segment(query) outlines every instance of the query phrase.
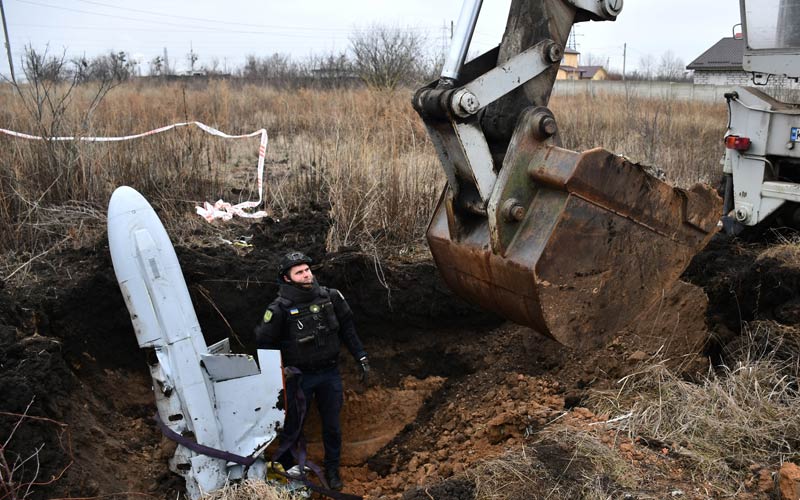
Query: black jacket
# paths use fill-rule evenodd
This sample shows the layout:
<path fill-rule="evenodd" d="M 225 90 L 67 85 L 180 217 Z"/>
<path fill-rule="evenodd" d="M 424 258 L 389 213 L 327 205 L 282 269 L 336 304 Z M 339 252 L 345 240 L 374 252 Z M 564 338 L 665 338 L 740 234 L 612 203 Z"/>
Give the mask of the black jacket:
<path fill-rule="evenodd" d="M 269 305 L 255 330 L 258 349 L 280 349 L 285 366 L 296 366 L 304 371 L 325 369 L 337 365 L 339 350 L 339 340 L 345 345 L 356 361 L 360 360 L 366 353 L 356 331 L 352 312 L 342 294 L 337 290 L 319 286 L 315 281 L 311 289 L 304 289 L 288 283 L 280 283 L 278 297 Z M 306 329 L 301 331 L 297 329 L 298 324 Z M 314 336 L 315 331 L 320 333 Z"/>

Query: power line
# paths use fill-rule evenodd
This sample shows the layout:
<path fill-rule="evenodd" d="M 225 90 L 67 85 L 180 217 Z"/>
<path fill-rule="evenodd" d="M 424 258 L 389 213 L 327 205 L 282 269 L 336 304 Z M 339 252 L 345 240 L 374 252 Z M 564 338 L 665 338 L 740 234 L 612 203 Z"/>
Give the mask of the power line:
<path fill-rule="evenodd" d="M 87 3 L 113 7 L 121 10 L 132 11 L 152 15 L 186 20 L 190 20 L 220 24 L 237 25 L 270 30 L 290 30 L 294 31 L 301 30 L 316 32 L 342 32 L 351 33 L 355 30 L 348 28 L 314 27 L 292 26 L 262 25 L 215 20 L 150 12 L 138 9 L 125 8 L 88 0 L 78 0 Z M 43 3 L 32 0 L 16 0 L 17 2 L 60 10 L 103 17 L 170 26 L 187 27 L 187 23 L 179 23 L 167 21 L 125 16 L 116 14 L 102 13 Z M 437 27 L 415 26 L 400 29 L 414 31 L 437 31 Z M 188 25 L 188 27 L 204 29 L 211 31 L 219 31 L 220 27 Z M 270 33 L 263 31 L 225 30 L 229 33 Z"/>
<path fill-rule="evenodd" d="M 322 31 L 341 31 L 352 32 L 351 28 L 323 28 L 296 26 L 276 25 L 267 25 L 246 23 L 188 16 L 183 16 L 159 12 L 156 12 L 119 6 L 102 2 L 91 0 L 76 0 L 83 3 L 108 7 L 120 10 L 178 19 L 206 22 L 217 24 L 223 24 L 259 28 Z M 405 29 L 418 30 L 436 30 L 439 28 L 429 27 L 403 28 Z"/>
<path fill-rule="evenodd" d="M 213 33 L 221 35 L 232 34 L 266 35 L 287 38 L 312 39 L 317 40 L 325 40 L 333 38 L 345 39 L 349 38 L 349 34 L 328 34 L 316 36 L 309 34 L 275 33 L 260 31 L 249 31 L 231 30 L 222 32 L 218 29 L 212 28 L 206 29 L 195 29 L 177 30 L 171 29 L 169 33 Z M 107 31 L 113 31 L 118 33 L 122 31 L 141 32 L 149 32 L 164 33 L 165 29 L 149 28 L 132 28 L 84 26 L 66 26 L 46 25 L 28 24 L 20 23 L 13 26 L 41 28 L 46 29 L 58 28 L 68 30 Z"/>

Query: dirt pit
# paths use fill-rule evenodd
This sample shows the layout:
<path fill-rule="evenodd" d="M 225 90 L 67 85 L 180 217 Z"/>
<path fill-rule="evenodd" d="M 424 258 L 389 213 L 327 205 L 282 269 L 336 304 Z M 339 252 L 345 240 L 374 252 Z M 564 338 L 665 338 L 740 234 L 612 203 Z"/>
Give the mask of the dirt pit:
<path fill-rule="evenodd" d="M 433 376 L 422 380 L 409 376 L 402 380 L 398 387 L 362 388 L 358 382 L 348 380 L 350 387 L 355 386 L 359 390 L 347 389 L 344 395 L 345 404 L 341 416 L 343 438 L 342 465 L 346 467 L 359 467 L 394 438 L 404 428 L 414 422 L 425 401 L 444 384 L 445 378 Z M 323 451 L 319 413 L 313 410 L 309 415 L 306 427 L 309 457 L 317 463 L 322 463 Z"/>
<path fill-rule="evenodd" d="M 564 428 L 584 428 L 601 419 L 581 406 L 590 391 L 608 388 L 651 358 L 667 359 L 690 377 L 708 370 L 709 362 L 724 355 L 724 344 L 737 336 L 742 320 L 769 319 L 796 325 L 800 269 L 791 265 L 793 255 L 718 239 L 694 261 L 681 282 L 601 348 L 586 353 L 568 349 L 524 327 L 506 323 L 455 298 L 441 282 L 430 259 L 418 256 L 383 264 L 382 280 L 377 279 L 372 258 L 354 252 L 324 253 L 327 220 L 322 212 L 308 218 L 226 226 L 228 239 L 251 234 L 254 247 L 244 250 L 217 243 L 176 249 L 208 343 L 230 336 L 238 351 L 253 352 L 252 328 L 276 290 L 274 266 L 287 248 L 303 250 L 321 263 L 313 268 L 321 282 L 341 289 L 353 308 L 374 370 L 374 386 L 360 387 L 354 362 L 343 356 L 341 365 L 345 384 L 343 475 L 347 491 L 373 498 L 471 498 L 476 488 L 471 475 L 483 462 L 528 446 L 541 432 Z M 11 436 L 5 457 L 34 457 L 16 472 L 17 484 L 35 483 L 31 497 L 175 498 L 182 490 L 181 479 L 166 470 L 174 445 L 160 436 L 151 419 L 154 409 L 150 379 L 116 283 L 106 245 L 100 241 L 95 248 L 62 253 L 46 264 L 36 263 L 26 286 L 0 292 L 0 392 L 3 396 L 0 438 Z M 675 485 L 692 489 L 692 481 L 673 460 L 652 447 L 614 438 L 613 446 L 630 446 L 631 460 L 657 469 L 649 494 L 664 498 Z M 535 450 L 543 471 L 559 471 L 570 452 L 555 445 Z M 307 427 L 312 459 L 322 456 L 315 410 Z M 610 478 L 614 491 L 631 491 L 622 481 Z M 25 409 L 30 416 L 14 429 Z"/>

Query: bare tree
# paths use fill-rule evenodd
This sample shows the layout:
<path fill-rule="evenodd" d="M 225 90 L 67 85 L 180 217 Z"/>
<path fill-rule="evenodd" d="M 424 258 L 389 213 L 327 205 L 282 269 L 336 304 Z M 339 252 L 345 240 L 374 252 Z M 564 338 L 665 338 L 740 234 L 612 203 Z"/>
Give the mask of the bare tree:
<path fill-rule="evenodd" d="M 247 55 L 245 65 L 242 71 L 242 76 L 247 79 L 256 79 L 267 82 L 282 84 L 287 80 L 307 76 L 302 66 L 292 61 L 290 55 L 275 53 L 270 56 L 260 58 L 254 55 Z"/>
<path fill-rule="evenodd" d="M 159 76 L 163 74 L 164 68 L 164 60 L 162 56 L 157 56 L 149 61 L 149 74 L 152 76 Z"/>
<path fill-rule="evenodd" d="M 243 78 L 250 80 L 255 80 L 272 85 L 285 88 L 291 88 L 312 86 L 317 87 L 337 87 L 351 83 L 355 79 L 352 64 L 345 53 L 333 53 L 322 56 L 316 55 L 300 61 L 292 60 L 289 55 L 276 53 L 270 56 L 260 58 L 254 55 L 247 55 L 245 64 L 240 73 Z"/>
<path fill-rule="evenodd" d="M 219 58 L 215 56 L 216 57 L 212 57 L 210 64 L 206 69 L 207 73 L 212 74 L 219 74 L 220 72 L 220 62 Z"/>
<path fill-rule="evenodd" d="M 310 72 L 312 78 L 311 82 L 315 87 L 330 88 L 342 87 L 354 84 L 360 84 L 361 82 L 357 75 L 352 62 L 345 53 L 332 53 L 322 56 L 313 57 L 308 60 Z"/>
<path fill-rule="evenodd" d="M 25 85 L 12 83 L 32 121 L 34 133 L 46 138 L 68 135 L 78 136 L 89 132 L 94 112 L 109 91 L 131 76 L 134 66 L 124 52 L 114 52 L 91 60 L 84 58 L 68 61 L 63 53 L 59 56 L 50 55 L 47 51 L 39 52 L 27 46 L 22 61 L 22 68 L 26 81 Z M 45 192 L 57 199 L 70 198 L 74 193 L 67 192 L 71 183 L 56 184 L 56 180 L 63 175 L 77 175 L 74 167 L 82 162 L 82 158 L 78 142 L 44 140 L 40 144 L 37 177 L 47 185 L 52 184 Z M 77 87 L 84 84 L 89 86 L 91 99 L 74 114 L 73 93 Z"/>
<path fill-rule="evenodd" d="M 58 56 L 48 54 L 48 48 L 41 52 L 37 52 L 31 46 L 26 46 L 22 61 L 22 70 L 28 85 L 14 84 L 15 89 L 22 99 L 22 103 L 38 127 L 41 134 L 47 136 L 59 135 L 61 123 L 64 117 L 64 111 L 68 106 L 72 93 L 80 78 L 80 74 L 89 66 L 86 61 L 76 62 L 74 70 L 69 66 L 65 54 Z M 65 82 L 70 82 L 64 85 L 60 85 Z"/>
<path fill-rule="evenodd" d="M 199 57 L 196 52 L 194 52 L 192 47 L 190 45 L 190 50 L 187 54 L 186 57 L 188 64 L 189 62 L 190 70 L 190 74 L 193 74 L 195 69 L 195 65 L 199 58 Z"/>
<path fill-rule="evenodd" d="M 426 83 L 438 79 L 441 74 L 445 59 L 445 54 L 442 52 L 437 52 L 432 55 L 430 55 L 422 59 L 417 68 L 419 80 L 419 83 Z"/>
<path fill-rule="evenodd" d="M 419 69 L 418 65 L 423 55 L 423 38 L 416 32 L 406 29 L 376 25 L 366 30 L 358 30 L 350 36 L 350 44 L 354 57 L 355 70 L 363 81 L 370 87 L 392 89 L 401 84 L 416 80 Z"/>
<path fill-rule="evenodd" d="M 42 52 L 37 52 L 29 46 L 27 46 L 23 57 L 22 66 L 26 78 L 30 82 L 32 77 L 36 81 L 51 83 L 58 83 L 66 80 L 73 74 L 67 65 L 67 61 L 63 54 L 60 57 L 49 54 L 47 48 Z"/>
<path fill-rule="evenodd" d="M 581 54 L 580 59 L 580 66 L 605 66 L 606 62 L 606 58 L 595 54 L 589 53 Z"/>
<path fill-rule="evenodd" d="M 639 79 L 650 80 L 654 79 L 655 75 L 655 69 L 656 65 L 654 57 L 650 54 L 644 54 L 639 59 L 639 65 L 638 69 L 636 73 Z"/>
<path fill-rule="evenodd" d="M 92 59 L 81 58 L 73 62 L 77 70 L 76 76 L 79 83 L 91 81 L 106 82 L 106 86 L 111 85 L 115 86 L 120 83 L 129 79 L 133 76 L 136 68 L 136 62 L 131 59 L 126 52 L 121 51 L 117 52 L 111 52 L 105 55 L 98 56 Z"/>
<path fill-rule="evenodd" d="M 672 51 L 667 51 L 661 55 L 657 69 L 657 75 L 658 79 L 672 81 L 680 81 L 686 79 L 685 64 L 683 60 L 675 55 Z"/>

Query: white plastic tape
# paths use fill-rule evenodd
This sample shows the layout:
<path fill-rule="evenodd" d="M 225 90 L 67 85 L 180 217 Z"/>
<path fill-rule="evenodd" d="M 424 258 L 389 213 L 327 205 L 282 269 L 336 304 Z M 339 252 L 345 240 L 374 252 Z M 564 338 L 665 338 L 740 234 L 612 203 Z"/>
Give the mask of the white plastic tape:
<path fill-rule="evenodd" d="M 262 203 L 264 162 L 268 139 L 266 128 L 248 134 L 238 135 L 230 135 L 197 121 L 190 121 L 169 125 L 138 134 L 114 137 L 76 137 L 70 136 L 46 138 L 22 133 L 0 128 L 0 133 L 19 138 L 30 140 L 101 142 L 116 142 L 136 139 L 164 132 L 175 128 L 193 125 L 212 135 L 228 139 L 236 139 L 260 136 L 260 143 L 258 152 L 257 179 L 258 201 L 247 201 L 234 205 L 219 199 L 214 205 L 204 201 L 204 207 L 196 207 L 196 212 L 210 222 L 216 219 L 229 220 L 235 215 L 247 218 L 261 218 L 267 215 L 266 211 L 248 212 L 244 210 L 258 207 Z"/>

